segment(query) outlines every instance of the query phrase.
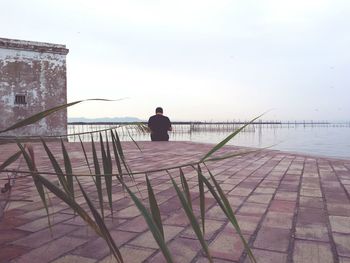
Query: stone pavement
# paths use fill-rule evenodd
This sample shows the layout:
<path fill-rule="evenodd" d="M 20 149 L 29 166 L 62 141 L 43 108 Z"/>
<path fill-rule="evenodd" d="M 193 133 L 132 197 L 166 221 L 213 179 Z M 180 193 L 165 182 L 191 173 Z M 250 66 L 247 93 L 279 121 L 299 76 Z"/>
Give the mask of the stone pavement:
<path fill-rule="evenodd" d="M 234 210 L 244 235 L 248 241 L 258 262 L 286 262 L 307 263 L 350 262 L 350 160 L 343 160 L 295 154 L 269 150 L 264 150 L 217 162 L 207 163 L 225 191 Z M 114 262 L 106 243 L 99 237 L 59 199 L 50 195 L 52 234 L 49 229 L 45 211 L 33 185 L 32 179 L 18 175 L 10 197 L 11 201 L 0 223 L 0 262 L 53 262 L 57 263 L 70 262 Z M 141 215 L 129 197 L 125 194 L 114 178 L 113 196 L 114 218 L 106 208 L 105 214 L 108 227 L 123 256 L 126 263 L 151 262 L 165 262 Z M 208 262 L 202 253 L 200 245 L 191 228 L 167 174 L 163 172 L 149 174 L 161 212 L 167 241 L 176 262 Z M 198 160 L 211 149 L 212 145 L 187 142 L 141 142 L 142 153 L 131 143 L 124 144 L 128 162 L 133 171 L 142 171 L 172 166 Z M 210 193 L 206 191 L 206 239 L 215 262 L 221 263 L 232 262 L 249 262 L 238 235 L 230 224 Z M 67 143 L 71 155 L 75 173 L 88 173 L 79 143 Z M 197 176 L 193 168 L 184 168 L 185 174 L 188 180 L 192 196 L 194 212 L 199 215 L 198 187 Z M 38 169 L 49 171 L 48 159 L 39 144 L 34 144 Z M 144 174 L 134 176 L 139 192 L 147 205 L 147 191 Z M 82 180 L 84 187 L 96 203 L 97 197 L 92 180 L 86 177 Z M 1 145 L 0 163 L 17 149 L 15 145 Z M 227 146 L 220 153 L 247 150 L 243 148 Z M 11 166 L 22 170 L 26 168 L 23 160 Z M 76 197 L 78 202 L 85 207 L 83 196 L 77 190 Z M 49 143 L 58 157 L 60 145 L 55 143 Z M 86 143 L 89 159 L 91 160 L 90 144 Z M 178 170 L 171 170 L 172 176 L 178 176 Z M 137 192 L 136 187 L 129 182 L 130 187 Z M 2 173 L 1 178 L 6 177 L 8 173 Z M 4 200 L 6 196 L 2 194 L 0 200 Z M 50 180 L 58 180 L 54 176 Z M 6 182 L 1 180 L 1 186 Z"/>

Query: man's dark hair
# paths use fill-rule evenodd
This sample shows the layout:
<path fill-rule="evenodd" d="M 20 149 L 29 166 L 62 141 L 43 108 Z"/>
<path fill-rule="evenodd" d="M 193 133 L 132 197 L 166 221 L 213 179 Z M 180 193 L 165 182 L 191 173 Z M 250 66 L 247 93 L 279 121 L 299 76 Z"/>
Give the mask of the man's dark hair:
<path fill-rule="evenodd" d="M 163 113 L 163 109 L 161 107 L 157 107 L 156 109 L 156 113 Z"/>

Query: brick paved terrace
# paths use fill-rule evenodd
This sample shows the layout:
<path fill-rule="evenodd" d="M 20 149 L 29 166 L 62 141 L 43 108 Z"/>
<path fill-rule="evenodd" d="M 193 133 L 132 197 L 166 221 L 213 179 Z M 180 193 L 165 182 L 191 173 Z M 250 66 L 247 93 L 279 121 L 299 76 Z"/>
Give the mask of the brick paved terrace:
<path fill-rule="evenodd" d="M 270 150 L 264 150 L 239 157 L 208 163 L 232 205 L 244 235 L 248 241 L 258 262 L 265 263 L 271 262 L 280 263 L 286 262 L 307 263 L 350 262 L 350 160 L 343 160 L 288 153 Z M 45 211 L 36 191 L 31 178 L 18 175 L 10 197 L 11 201 L 0 222 L 0 262 L 53 262 L 57 263 L 70 262 L 114 262 L 106 243 L 100 238 L 64 203 L 50 194 L 52 234 L 50 232 Z M 156 263 L 165 261 L 144 220 L 130 198 L 123 191 L 114 178 L 113 199 L 114 213 L 113 218 L 106 209 L 106 222 L 112 236 L 120 249 L 126 263 L 150 262 Z M 200 244 L 192 231 L 188 220 L 182 208 L 168 175 L 164 172 L 157 172 L 149 175 L 160 207 L 167 243 L 176 262 L 208 262 L 202 253 Z M 212 145 L 187 142 L 141 142 L 142 153 L 131 143 L 124 143 L 128 163 L 133 171 L 140 171 L 166 167 L 197 160 L 210 150 Z M 221 263 L 232 262 L 249 262 L 239 237 L 209 192 L 206 192 L 206 239 L 215 262 Z M 67 147 L 71 153 L 75 173 L 88 173 L 79 143 L 68 143 Z M 195 214 L 199 215 L 199 200 L 197 174 L 191 167 L 184 169 L 190 187 Z M 34 144 L 39 171 L 50 169 L 49 161 L 40 145 Z M 135 175 L 136 185 L 146 205 L 148 200 L 144 174 Z M 92 200 L 97 201 L 96 190 L 91 179 L 86 177 L 81 181 Z M 0 163 L 17 150 L 16 145 L 1 145 Z M 60 147 L 59 143 L 49 143 L 53 150 L 59 157 Z M 242 148 L 227 146 L 220 152 L 229 152 L 242 150 Z M 86 207 L 81 193 L 76 191 L 77 202 Z M 23 161 L 11 166 L 14 168 L 26 169 Z M 91 159 L 90 144 L 86 143 L 89 158 Z M 178 171 L 172 170 L 172 176 L 178 176 Z M 0 200 L 4 200 L 6 196 L 2 194 Z M 1 187 L 7 181 L 1 180 Z M 2 173 L 2 178 L 8 174 Z M 57 177 L 51 177 L 54 182 Z"/>

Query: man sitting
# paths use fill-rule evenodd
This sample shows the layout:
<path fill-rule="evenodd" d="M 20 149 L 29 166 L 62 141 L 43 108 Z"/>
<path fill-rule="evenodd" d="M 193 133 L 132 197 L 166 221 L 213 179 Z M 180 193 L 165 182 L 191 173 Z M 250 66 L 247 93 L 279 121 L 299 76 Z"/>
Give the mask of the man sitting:
<path fill-rule="evenodd" d="M 163 110 L 161 107 L 157 107 L 156 110 L 156 114 L 150 117 L 148 123 L 148 127 L 150 128 L 151 132 L 151 140 L 154 141 L 168 141 L 169 139 L 168 131 L 172 131 L 171 123 L 168 117 L 164 116 L 163 115 Z"/>

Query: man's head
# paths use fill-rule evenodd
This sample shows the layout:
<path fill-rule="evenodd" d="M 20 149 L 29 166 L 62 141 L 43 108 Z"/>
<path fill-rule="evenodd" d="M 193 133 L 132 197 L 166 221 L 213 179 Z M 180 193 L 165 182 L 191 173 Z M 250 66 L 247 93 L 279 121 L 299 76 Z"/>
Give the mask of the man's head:
<path fill-rule="evenodd" d="M 157 113 L 155 114 L 163 114 L 163 109 L 161 107 L 157 107 L 155 112 Z"/>

